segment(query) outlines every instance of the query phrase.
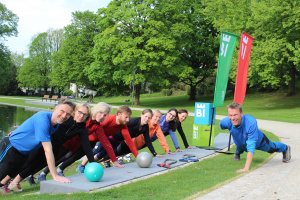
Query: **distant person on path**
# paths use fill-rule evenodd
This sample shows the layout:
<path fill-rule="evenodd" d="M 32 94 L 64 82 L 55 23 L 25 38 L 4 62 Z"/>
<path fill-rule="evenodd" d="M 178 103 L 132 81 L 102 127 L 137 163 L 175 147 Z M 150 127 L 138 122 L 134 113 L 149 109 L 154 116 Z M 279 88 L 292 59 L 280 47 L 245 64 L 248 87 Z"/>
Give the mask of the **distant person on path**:
<path fill-rule="evenodd" d="M 7 189 L 3 187 L 6 183 L 2 182 L 7 175 L 11 177 L 15 177 L 20 171 L 23 164 L 27 159 L 29 154 L 36 149 L 43 146 L 50 171 L 55 181 L 68 183 L 71 182 L 68 178 L 59 176 L 57 173 L 55 166 L 55 162 L 51 142 L 50 135 L 54 133 L 58 128 L 60 124 L 69 119 L 73 112 L 75 107 L 74 103 L 68 100 L 64 100 L 59 102 L 57 106 L 55 106 L 54 112 L 48 112 L 42 111 L 37 113 L 28 119 L 9 136 L 4 138 L 0 143 L 0 181 L 1 179 L 0 188 L 0 193 L 5 194 L 7 190 L 18 190 L 18 185 L 9 185 Z"/>
<path fill-rule="evenodd" d="M 247 155 L 246 163 L 244 168 L 236 171 L 238 173 L 245 172 L 249 170 L 255 153 L 255 149 L 263 151 L 270 153 L 278 152 L 282 152 L 283 156 L 282 162 L 289 162 L 291 158 L 291 149 L 288 145 L 278 142 L 273 142 L 266 137 L 258 128 L 256 119 L 250 115 L 244 115 L 242 109 L 242 105 L 238 103 L 232 103 L 227 106 L 228 114 L 229 116 L 220 121 L 220 125 L 221 129 L 228 129 L 230 132 L 236 145 L 236 151 L 233 160 L 236 161 L 240 160 L 240 156 L 244 151 L 248 152 Z"/>

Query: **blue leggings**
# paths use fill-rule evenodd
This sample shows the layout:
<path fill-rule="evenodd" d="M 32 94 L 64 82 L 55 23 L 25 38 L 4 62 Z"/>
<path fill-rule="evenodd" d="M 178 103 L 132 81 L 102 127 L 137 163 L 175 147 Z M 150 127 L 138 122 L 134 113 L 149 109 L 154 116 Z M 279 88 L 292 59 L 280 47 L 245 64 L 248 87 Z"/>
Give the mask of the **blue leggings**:
<path fill-rule="evenodd" d="M 261 143 L 259 147 L 255 148 L 258 150 L 264 151 L 270 153 L 278 152 L 282 152 L 286 150 L 287 149 L 287 145 L 283 143 L 279 142 L 273 142 L 270 140 L 264 135 L 264 136 Z M 237 147 L 236 148 L 236 152 L 240 154 L 241 154 L 245 151 Z"/>

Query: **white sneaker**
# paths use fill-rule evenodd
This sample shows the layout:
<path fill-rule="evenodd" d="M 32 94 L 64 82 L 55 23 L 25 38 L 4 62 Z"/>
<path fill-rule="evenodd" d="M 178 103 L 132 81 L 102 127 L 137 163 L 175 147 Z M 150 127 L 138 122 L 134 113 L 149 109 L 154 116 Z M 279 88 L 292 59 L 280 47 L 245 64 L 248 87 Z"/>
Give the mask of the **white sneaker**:
<path fill-rule="evenodd" d="M 130 154 L 128 154 L 124 156 L 124 159 L 128 162 L 133 162 L 133 161 Z"/>
<path fill-rule="evenodd" d="M 124 165 L 125 164 L 122 157 L 119 157 L 118 160 L 117 160 L 120 165 Z"/>

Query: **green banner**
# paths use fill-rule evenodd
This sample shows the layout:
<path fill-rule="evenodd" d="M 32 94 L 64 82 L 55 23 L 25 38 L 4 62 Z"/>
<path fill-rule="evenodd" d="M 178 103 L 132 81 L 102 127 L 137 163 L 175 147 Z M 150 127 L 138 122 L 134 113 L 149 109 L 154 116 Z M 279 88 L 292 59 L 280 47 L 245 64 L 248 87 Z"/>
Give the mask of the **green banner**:
<path fill-rule="evenodd" d="M 236 40 L 238 35 L 233 34 L 228 32 L 222 31 L 221 38 L 219 54 L 219 57 L 217 71 L 217 75 L 215 87 L 214 100 L 214 107 L 219 107 L 224 106 L 224 102 L 227 86 L 229 73 L 231 65 L 233 54 L 235 48 Z"/>

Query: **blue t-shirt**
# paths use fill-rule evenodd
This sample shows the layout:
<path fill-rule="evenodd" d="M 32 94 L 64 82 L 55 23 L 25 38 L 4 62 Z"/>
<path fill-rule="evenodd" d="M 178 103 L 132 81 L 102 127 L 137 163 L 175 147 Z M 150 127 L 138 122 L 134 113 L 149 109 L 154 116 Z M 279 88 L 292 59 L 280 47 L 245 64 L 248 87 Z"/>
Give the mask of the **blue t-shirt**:
<path fill-rule="evenodd" d="M 28 119 L 23 123 L 11 134 L 9 138 L 10 142 L 14 148 L 15 148 L 21 153 L 25 155 L 27 155 L 34 150 L 42 146 L 41 142 L 51 142 L 50 135 L 54 133 L 58 128 L 58 123 L 54 128 L 51 124 L 51 120 L 52 114 L 51 112 L 40 111 Z"/>
<path fill-rule="evenodd" d="M 245 151 L 254 153 L 257 148 L 259 147 L 262 140 L 264 136 L 263 134 L 258 128 L 256 119 L 253 116 L 249 115 L 243 115 L 241 125 L 237 127 L 233 125 L 229 118 L 230 117 L 227 117 L 221 120 L 219 126 L 220 124 L 221 129 L 228 129 L 230 132 L 236 145 L 241 149 Z"/>

